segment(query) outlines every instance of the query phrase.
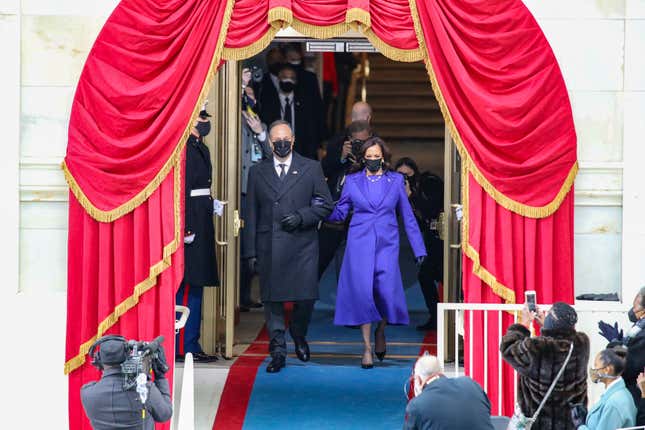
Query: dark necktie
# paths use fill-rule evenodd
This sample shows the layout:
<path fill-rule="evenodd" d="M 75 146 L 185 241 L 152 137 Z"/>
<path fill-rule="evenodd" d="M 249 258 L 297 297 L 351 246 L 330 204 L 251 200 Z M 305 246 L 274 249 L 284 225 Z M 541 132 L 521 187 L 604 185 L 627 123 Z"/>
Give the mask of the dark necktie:
<path fill-rule="evenodd" d="M 283 120 L 287 122 L 288 122 L 292 129 L 293 129 L 292 118 L 292 112 L 290 98 L 286 96 L 285 100 L 284 111 Z"/>
<path fill-rule="evenodd" d="M 281 170 L 279 176 L 280 180 L 283 180 L 286 175 L 286 169 L 285 171 L 286 165 L 287 164 L 281 163 L 279 166 Z"/>

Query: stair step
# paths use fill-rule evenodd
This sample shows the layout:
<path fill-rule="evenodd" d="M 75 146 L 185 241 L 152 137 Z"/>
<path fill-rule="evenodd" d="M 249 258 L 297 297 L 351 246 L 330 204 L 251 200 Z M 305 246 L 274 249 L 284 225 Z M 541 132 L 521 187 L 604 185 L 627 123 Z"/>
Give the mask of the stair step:
<path fill-rule="evenodd" d="M 395 110 L 406 111 L 406 112 L 418 110 L 424 111 L 429 110 L 437 110 L 439 107 L 438 102 L 434 98 L 414 96 L 403 97 L 385 96 L 370 96 L 369 91 L 367 101 L 372 107 L 375 112 L 382 110 L 390 111 Z"/>
<path fill-rule="evenodd" d="M 417 115 L 413 116 L 409 115 L 380 115 L 375 111 L 372 120 L 373 124 L 411 126 L 421 126 L 433 124 L 439 124 L 443 126 L 445 122 L 441 113 L 439 110 L 430 112 L 426 115 Z"/>
<path fill-rule="evenodd" d="M 410 71 L 403 73 L 399 70 L 383 69 L 371 69 L 369 78 L 368 79 L 368 83 L 379 82 L 394 82 L 398 83 L 402 81 L 407 82 L 424 82 L 429 83 L 429 79 L 427 73 L 423 70 L 415 71 Z"/>
<path fill-rule="evenodd" d="M 443 126 L 412 126 L 390 125 L 384 125 L 374 124 L 373 127 L 377 131 L 378 135 L 384 138 L 393 137 L 398 140 L 402 140 L 410 138 L 443 138 L 445 130 Z"/>

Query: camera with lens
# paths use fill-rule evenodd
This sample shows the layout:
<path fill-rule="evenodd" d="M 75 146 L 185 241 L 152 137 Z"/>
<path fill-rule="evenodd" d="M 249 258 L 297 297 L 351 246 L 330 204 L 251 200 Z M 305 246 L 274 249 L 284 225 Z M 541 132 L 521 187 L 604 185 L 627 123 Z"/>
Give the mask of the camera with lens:
<path fill-rule="evenodd" d="M 352 139 L 351 142 L 351 148 L 352 154 L 356 157 L 358 157 L 361 153 L 362 146 L 364 145 L 365 141 L 364 141 L 360 139 Z"/>
<path fill-rule="evenodd" d="M 137 391 L 149 380 L 153 368 L 158 372 L 166 373 L 169 369 L 165 361 L 162 348 L 164 337 L 160 336 L 149 342 L 145 341 L 127 340 L 123 336 L 109 335 L 101 338 L 90 347 L 89 354 L 92 358 L 92 365 L 103 371 L 105 365 L 119 366 L 124 376 L 123 389 L 128 390 L 138 386 Z"/>
<path fill-rule="evenodd" d="M 251 78 L 253 82 L 258 83 L 262 82 L 264 73 L 263 72 L 262 68 L 261 68 L 257 66 L 252 66 L 251 69 L 251 74 L 252 78 Z"/>

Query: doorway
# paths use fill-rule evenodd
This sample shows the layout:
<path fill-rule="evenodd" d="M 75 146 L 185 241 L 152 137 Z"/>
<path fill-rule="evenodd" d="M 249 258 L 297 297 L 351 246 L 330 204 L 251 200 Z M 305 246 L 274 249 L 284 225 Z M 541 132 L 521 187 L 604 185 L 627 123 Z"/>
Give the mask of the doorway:
<path fill-rule="evenodd" d="M 278 37 L 264 51 L 249 59 L 238 62 L 230 61 L 222 66 L 211 87 L 208 109 L 214 114 L 213 133 L 206 139 L 213 161 L 213 189 L 215 197 L 225 203 L 224 216 L 215 218 L 217 250 L 221 287 L 205 291 L 202 327 L 202 346 L 208 352 L 231 358 L 238 355 L 253 341 L 255 328 L 263 322 L 262 311 L 240 312 L 240 236 L 244 221 L 240 216 L 242 154 L 240 149 L 241 129 L 241 75 L 242 67 L 256 67 L 261 71 L 266 71 L 265 54 L 273 47 L 296 43 L 301 45 L 306 68 L 316 74 L 325 107 L 325 123 L 328 137 L 343 130 L 350 121 L 351 104 L 359 100 L 369 102 L 373 109 L 373 128 L 391 148 L 393 163 L 404 156 L 415 160 L 420 171 L 433 173 L 443 181 L 443 210 L 436 220 L 435 228 L 443 240 L 443 278 L 439 295 L 443 301 L 459 301 L 461 296 L 461 243 L 459 223 L 454 213 L 460 204 L 460 166 L 458 152 L 447 131 L 437 102 L 432 91 L 423 62 L 404 63 L 391 60 L 378 53 L 365 38 L 355 36 L 328 40 L 311 40 L 288 30 L 285 36 Z M 402 265 L 404 285 L 418 291 L 408 291 L 412 310 L 423 310 L 423 298 L 418 287 L 414 265 Z M 336 58 L 337 88 L 330 93 L 328 83 L 323 80 L 325 61 L 331 54 Z M 327 289 L 322 283 L 320 305 L 333 305 L 333 284 Z M 252 288 L 252 298 L 258 300 L 257 277 Z M 340 256 L 336 256 L 336 267 L 329 267 L 327 272 L 339 270 Z M 318 156 L 324 156 L 324 142 Z M 402 245 L 408 242 L 403 237 Z M 402 246 L 402 255 L 407 250 Z"/>

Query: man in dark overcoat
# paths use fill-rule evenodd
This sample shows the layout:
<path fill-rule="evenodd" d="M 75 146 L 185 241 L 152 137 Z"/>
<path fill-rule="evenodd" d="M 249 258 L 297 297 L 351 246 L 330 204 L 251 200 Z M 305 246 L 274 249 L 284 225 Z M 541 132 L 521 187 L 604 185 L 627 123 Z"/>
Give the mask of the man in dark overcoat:
<path fill-rule="evenodd" d="M 176 342 L 176 359 L 182 361 L 186 353 L 192 353 L 195 361 L 200 362 L 216 361 L 216 357 L 204 353 L 199 343 L 203 294 L 203 287 L 219 286 L 219 281 L 215 251 L 215 236 L 213 219 L 214 203 L 211 193 L 212 177 L 212 167 L 209 150 L 202 139 L 209 134 L 211 126 L 209 119 L 210 115 L 203 109 L 192 129 L 186 145 L 184 257 L 185 261 L 184 278 L 176 295 L 176 303 L 188 307 L 191 312 L 184 328 L 178 332 Z"/>
<path fill-rule="evenodd" d="M 274 157 L 253 166 L 250 170 L 247 188 L 247 214 L 244 231 L 245 257 L 249 265 L 259 273 L 261 297 L 264 304 L 266 324 L 270 339 L 269 352 L 273 358 L 266 370 L 270 373 L 278 372 L 285 366 L 286 352 L 284 302 L 294 302 L 294 308 L 288 328 L 295 344 L 297 357 L 304 362 L 309 360 L 309 349 L 305 337 L 315 301 L 318 297 L 318 239 L 316 227 L 332 210 L 331 197 L 320 164 L 293 152 L 294 138 L 290 125 L 284 121 L 276 121 L 269 128 L 269 138 Z"/>

